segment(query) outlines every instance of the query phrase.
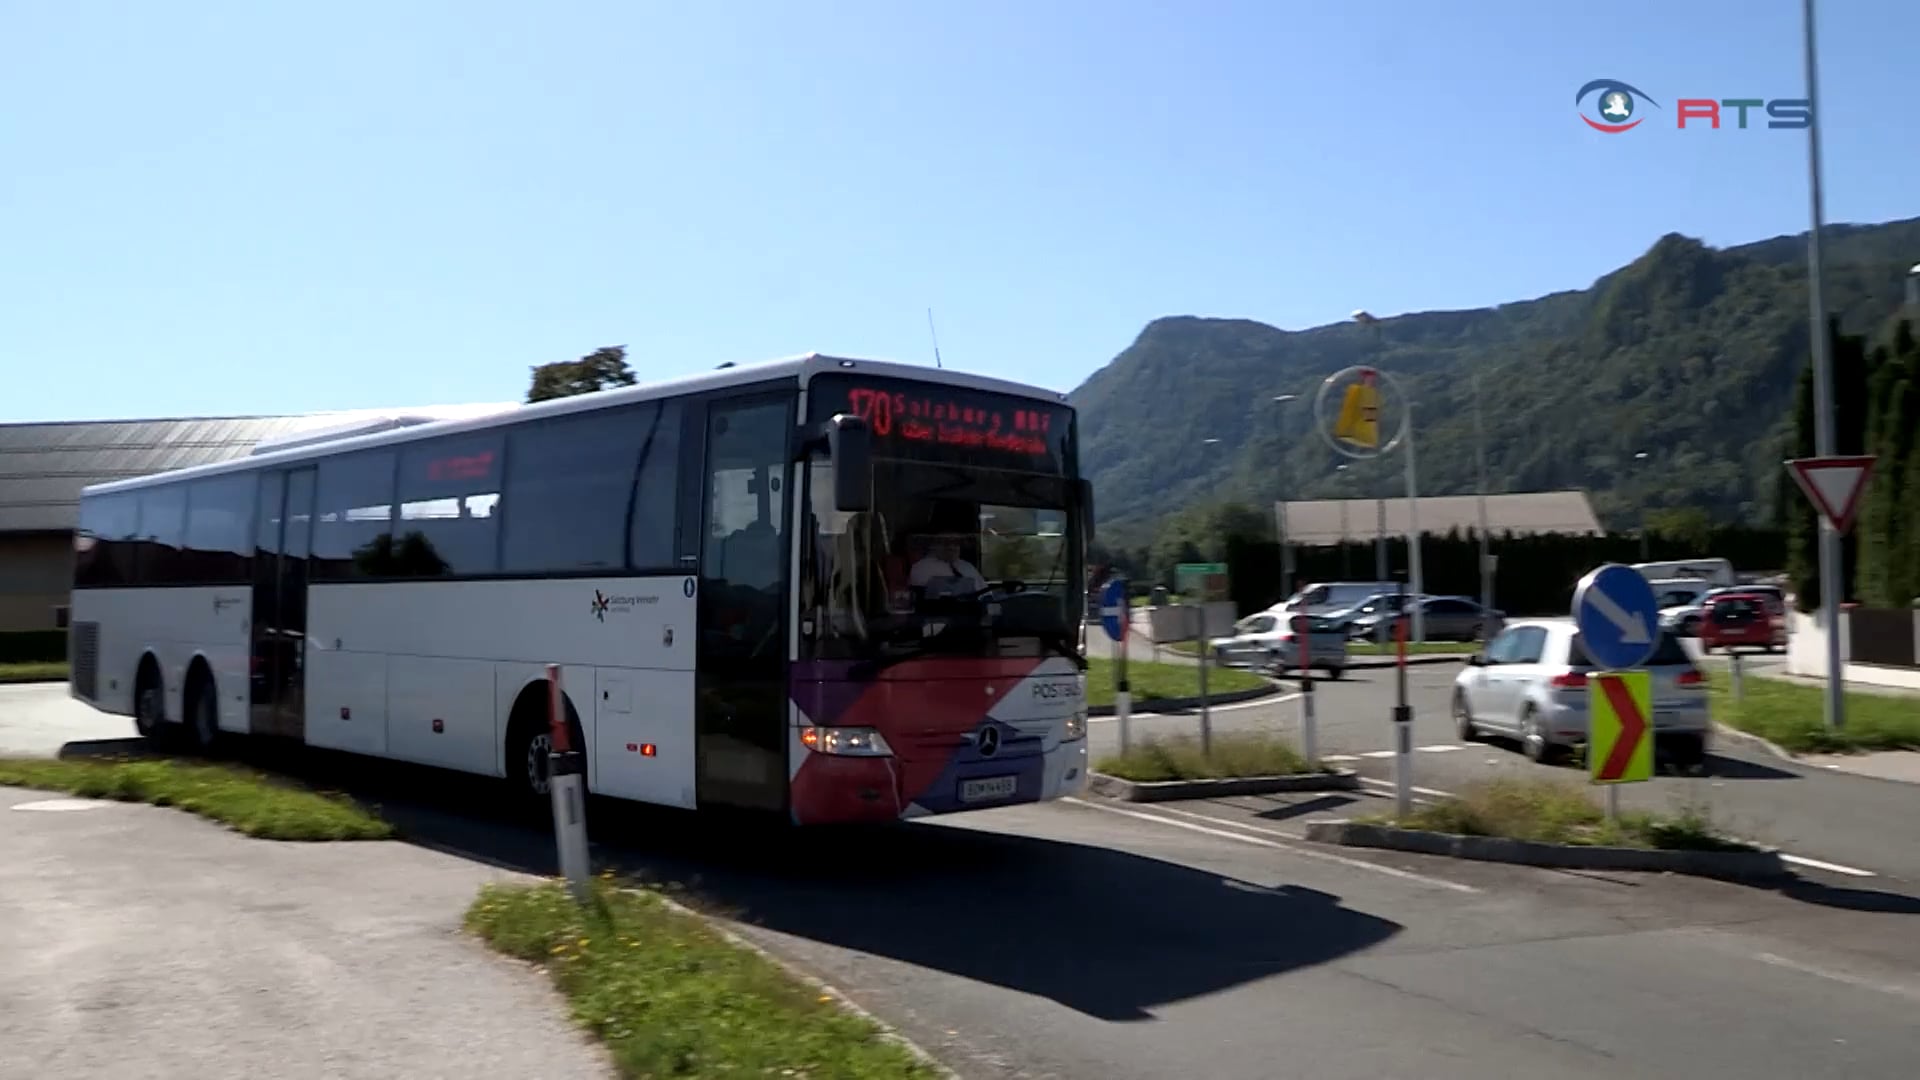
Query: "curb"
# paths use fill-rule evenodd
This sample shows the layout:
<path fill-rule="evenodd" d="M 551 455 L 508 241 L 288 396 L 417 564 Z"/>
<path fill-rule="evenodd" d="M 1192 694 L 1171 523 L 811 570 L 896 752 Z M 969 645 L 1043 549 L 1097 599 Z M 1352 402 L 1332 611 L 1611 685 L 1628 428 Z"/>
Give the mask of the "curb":
<path fill-rule="evenodd" d="M 1088 790 L 1105 797 L 1128 802 L 1152 802 L 1280 793 L 1359 790 L 1360 783 L 1357 773 L 1350 770 L 1335 770 L 1327 772 L 1274 776 L 1144 782 L 1135 782 L 1096 772 L 1088 771 Z"/>
<path fill-rule="evenodd" d="M 1741 882 L 1767 881 L 1793 876 L 1777 851 L 1719 852 L 1564 845 L 1501 838 L 1457 835 L 1345 821 L 1322 819 L 1305 823 L 1306 840 L 1344 846 L 1394 850 L 1548 868 L 1639 871 L 1678 873 Z"/>
<path fill-rule="evenodd" d="M 0 677 L 0 686 L 11 685 L 42 685 L 69 681 L 65 675 L 60 676 L 4 677 Z"/>
<path fill-rule="evenodd" d="M 1209 695 L 1204 701 L 1211 707 L 1256 700 L 1285 693 L 1287 688 L 1282 684 L 1270 682 L 1265 686 L 1248 690 Z M 1202 704 L 1203 699 L 1197 696 L 1187 698 L 1155 699 L 1146 701 L 1134 700 L 1132 714 L 1159 713 L 1196 709 Z M 1088 707 L 1088 716 L 1112 716 L 1117 713 L 1113 705 L 1102 705 Z"/>
<path fill-rule="evenodd" d="M 1716 735 L 1763 750 L 1782 760 L 1797 764 L 1805 764 L 1797 756 L 1783 747 L 1763 737 L 1734 728 L 1715 719 L 1713 725 Z"/>
<path fill-rule="evenodd" d="M 836 1007 L 873 1025 L 879 1031 L 879 1037 L 901 1047 L 944 1080 L 962 1080 L 961 1076 L 937 1059 L 922 1047 L 818 977 L 745 937 L 716 918 L 705 915 L 655 890 L 623 887 L 624 892 L 651 895 L 672 912 L 699 921 L 730 944 L 755 954 L 797 981 L 834 1000 Z"/>

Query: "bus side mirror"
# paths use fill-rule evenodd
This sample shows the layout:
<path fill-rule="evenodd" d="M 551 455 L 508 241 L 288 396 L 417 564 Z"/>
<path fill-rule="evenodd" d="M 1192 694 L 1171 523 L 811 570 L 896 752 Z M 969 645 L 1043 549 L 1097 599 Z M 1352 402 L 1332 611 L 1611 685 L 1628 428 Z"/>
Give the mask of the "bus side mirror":
<path fill-rule="evenodd" d="M 1095 536 L 1095 516 L 1093 487 L 1090 480 L 1082 478 L 1077 481 L 1079 506 L 1085 543 L 1092 544 Z"/>
<path fill-rule="evenodd" d="M 837 414 L 828 422 L 826 431 L 831 463 L 835 510 L 842 512 L 865 512 L 872 509 L 872 446 L 870 429 L 862 418 L 845 414 Z"/>

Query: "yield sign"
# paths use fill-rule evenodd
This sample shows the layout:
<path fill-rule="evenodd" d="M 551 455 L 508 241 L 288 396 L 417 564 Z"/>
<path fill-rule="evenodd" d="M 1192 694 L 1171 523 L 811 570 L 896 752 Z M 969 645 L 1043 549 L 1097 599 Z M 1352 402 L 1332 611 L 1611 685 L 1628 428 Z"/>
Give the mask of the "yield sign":
<path fill-rule="evenodd" d="M 1876 460 L 1873 456 L 1831 456 L 1787 460 L 1788 465 L 1797 484 L 1839 534 L 1845 534 L 1851 527 L 1863 492 Z"/>
<path fill-rule="evenodd" d="M 1653 771 L 1653 741 L 1649 721 L 1651 706 L 1651 680 L 1648 671 L 1594 673 L 1589 682 L 1589 764 L 1592 780 L 1595 784 L 1650 781 Z"/>

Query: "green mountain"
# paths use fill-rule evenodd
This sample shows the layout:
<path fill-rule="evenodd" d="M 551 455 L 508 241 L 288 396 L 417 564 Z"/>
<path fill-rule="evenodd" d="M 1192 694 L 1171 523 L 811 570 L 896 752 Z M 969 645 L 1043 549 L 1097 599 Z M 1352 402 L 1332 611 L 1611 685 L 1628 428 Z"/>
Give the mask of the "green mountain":
<path fill-rule="evenodd" d="M 1401 456 L 1334 469 L 1341 461 L 1315 427 L 1315 395 L 1323 379 L 1349 365 L 1370 362 L 1393 374 L 1413 401 L 1421 494 L 1471 493 L 1475 482 L 1473 385 L 1479 383 L 1490 488 L 1493 492 L 1585 488 L 1609 526 L 1631 527 L 1645 511 L 1697 507 L 1724 521 L 1772 519 L 1796 383 L 1809 355 L 1804 233 L 1721 250 L 1669 233 L 1638 259 L 1581 290 L 1476 310 L 1419 313 L 1381 320 L 1376 333 L 1352 322 L 1290 332 L 1253 321 L 1180 316 L 1157 319 L 1125 350 L 1070 395 L 1081 411 L 1083 462 L 1096 487 L 1105 543 L 1147 543 L 1155 520 L 1192 505 L 1236 498 L 1262 506 L 1274 499 L 1405 494 Z M 1907 270 L 1920 260 L 1920 218 L 1877 225 L 1829 227 L 1824 246 L 1827 304 L 1849 332 L 1877 333 L 1902 302 Z"/>

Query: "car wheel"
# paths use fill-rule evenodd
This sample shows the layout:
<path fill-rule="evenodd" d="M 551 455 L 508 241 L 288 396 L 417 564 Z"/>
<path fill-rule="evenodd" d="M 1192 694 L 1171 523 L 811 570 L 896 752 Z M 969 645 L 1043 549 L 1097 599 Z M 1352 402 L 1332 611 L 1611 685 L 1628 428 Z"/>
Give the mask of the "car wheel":
<path fill-rule="evenodd" d="M 1464 691 L 1456 689 L 1453 696 L 1452 708 L 1457 736 L 1462 743 L 1477 742 L 1479 736 L 1471 717 Z"/>
<path fill-rule="evenodd" d="M 1529 703 L 1523 712 L 1520 723 L 1521 739 L 1524 753 L 1534 764 L 1551 765 L 1557 758 L 1557 750 L 1548 739 L 1536 708 Z"/>

